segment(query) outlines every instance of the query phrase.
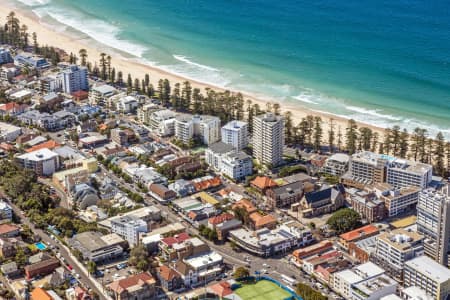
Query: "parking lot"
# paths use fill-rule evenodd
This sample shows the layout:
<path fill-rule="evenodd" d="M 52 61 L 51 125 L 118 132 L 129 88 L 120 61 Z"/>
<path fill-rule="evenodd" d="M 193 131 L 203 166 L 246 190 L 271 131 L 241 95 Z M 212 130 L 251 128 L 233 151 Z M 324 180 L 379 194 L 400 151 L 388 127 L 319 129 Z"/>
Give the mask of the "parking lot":
<path fill-rule="evenodd" d="M 129 264 L 123 263 L 118 263 L 114 265 L 109 265 L 105 267 L 99 268 L 99 270 L 103 273 L 103 275 L 96 279 L 103 284 L 106 285 L 116 280 L 118 280 L 123 279 L 128 277 L 132 274 L 137 273 L 137 270 L 133 267 L 127 265 Z"/>

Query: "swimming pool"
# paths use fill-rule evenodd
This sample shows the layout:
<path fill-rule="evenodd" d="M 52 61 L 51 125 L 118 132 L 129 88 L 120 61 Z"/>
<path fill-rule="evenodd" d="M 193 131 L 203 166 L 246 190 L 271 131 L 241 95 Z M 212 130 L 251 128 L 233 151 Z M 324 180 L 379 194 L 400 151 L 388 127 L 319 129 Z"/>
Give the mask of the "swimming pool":
<path fill-rule="evenodd" d="M 39 243 L 35 243 L 35 246 L 40 250 L 44 250 L 48 247 L 42 242 L 37 242 Z"/>

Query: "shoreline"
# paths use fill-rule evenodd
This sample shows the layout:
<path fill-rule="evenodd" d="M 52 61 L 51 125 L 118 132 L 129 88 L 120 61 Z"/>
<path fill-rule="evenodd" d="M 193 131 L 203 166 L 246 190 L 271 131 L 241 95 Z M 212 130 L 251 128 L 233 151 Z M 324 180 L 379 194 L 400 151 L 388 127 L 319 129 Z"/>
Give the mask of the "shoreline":
<path fill-rule="evenodd" d="M 143 79 L 145 74 L 149 74 L 151 83 L 156 86 L 159 79 L 166 78 L 170 81 L 172 85 L 177 82 L 189 81 L 193 88 L 198 88 L 203 92 L 207 89 L 212 89 L 221 92 L 228 90 L 231 92 L 243 94 L 245 100 L 251 100 L 253 104 L 257 104 L 264 110 L 267 103 L 276 103 L 280 104 L 280 110 L 282 114 L 289 110 L 292 114 L 292 119 L 295 126 L 307 115 L 320 116 L 323 122 L 323 141 L 327 140 L 329 126 L 326 126 L 332 118 L 335 132 L 340 126 L 343 136 L 349 119 L 322 111 L 313 110 L 302 106 L 287 102 L 269 98 L 265 99 L 251 94 L 206 83 L 168 72 L 157 67 L 138 62 L 139 57 L 127 57 L 119 52 L 120 50 L 112 48 L 97 41 L 83 33 L 80 37 L 65 31 L 66 29 L 59 31 L 55 28 L 51 28 L 52 25 L 41 23 L 40 18 L 30 11 L 22 9 L 10 3 L 5 3 L 1 5 L 6 9 L 0 10 L 0 22 L 4 23 L 9 12 L 14 11 L 21 23 L 27 25 L 30 33 L 36 32 L 39 44 L 53 46 L 63 49 L 69 54 L 72 52 L 78 56 L 79 50 L 83 48 L 87 50 L 88 56 L 87 60 L 93 63 L 98 62 L 101 53 L 103 52 L 111 56 L 112 60 L 112 64 L 115 68 L 117 72 L 121 70 L 125 78 L 129 72 L 133 78 Z M 356 121 L 358 127 L 368 127 L 382 138 L 384 132 L 384 128 Z"/>

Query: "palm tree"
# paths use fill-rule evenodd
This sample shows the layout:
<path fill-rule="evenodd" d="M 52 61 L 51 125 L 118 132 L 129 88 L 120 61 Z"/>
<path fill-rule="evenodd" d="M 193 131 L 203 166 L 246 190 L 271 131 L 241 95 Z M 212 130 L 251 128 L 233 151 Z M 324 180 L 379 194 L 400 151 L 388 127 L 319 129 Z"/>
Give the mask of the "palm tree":
<path fill-rule="evenodd" d="M 24 24 L 23 24 L 20 29 L 20 34 L 22 46 L 23 49 L 28 46 L 28 38 L 29 34 L 27 33 L 28 27 Z"/>
<path fill-rule="evenodd" d="M 81 64 L 82 66 L 86 66 L 87 62 L 87 56 L 88 58 L 87 50 L 85 49 L 80 49 L 79 51 L 79 55 L 81 59 Z"/>
<path fill-rule="evenodd" d="M 102 52 L 101 54 L 100 52 L 100 68 L 101 78 L 104 80 L 106 80 L 106 58 L 106 54 Z"/>

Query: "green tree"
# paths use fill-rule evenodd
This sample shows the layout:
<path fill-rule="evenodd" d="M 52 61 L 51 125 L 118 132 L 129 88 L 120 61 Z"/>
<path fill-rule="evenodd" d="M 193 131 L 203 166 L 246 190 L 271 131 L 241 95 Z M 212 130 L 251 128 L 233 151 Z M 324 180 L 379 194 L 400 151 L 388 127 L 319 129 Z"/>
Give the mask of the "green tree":
<path fill-rule="evenodd" d="M 82 66 L 86 66 L 87 64 L 87 56 L 88 58 L 87 50 L 85 49 L 80 49 L 79 52 L 79 56 L 81 59 L 81 64 Z"/>
<path fill-rule="evenodd" d="M 238 267 L 233 274 L 233 277 L 237 279 L 242 278 L 248 277 L 250 274 L 249 268 L 248 270 L 247 268 L 240 266 L 242 267 Z"/>
<path fill-rule="evenodd" d="M 441 131 L 436 135 L 435 142 L 434 140 L 435 145 L 433 153 L 433 156 L 435 173 L 439 175 L 440 176 L 445 176 L 445 166 L 444 162 L 445 156 L 445 140 L 443 135 Z"/>
<path fill-rule="evenodd" d="M 141 271 L 147 271 L 150 265 L 149 258 L 149 254 L 145 246 L 141 245 L 138 245 L 133 248 L 132 248 L 130 252 L 130 256 L 128 261 L 130 265 L 134 266 Z"/>
<path fill-rule="evenodd" d="M 298 283 L 296 287 L 296 293 L 304 300 L 327 300 L 328 298 L 320 293 L 320 292 L 314 289 L 310 286 L 306 284 L 302 283 Z"/>
<path fill-rule="evenodd" d="M 87 269 L 89 274 L 94 274 L 97 270 L 97 266 L 95 262 L 93 261 L 88 261 L 87 265 Z"/>
<path fill-rule="evenodd" d="M 331 229 L 335 230 L 338 234 L 349 231 L 361 226 L 361 216 L 357 212 L 352 209 L 348 208 L 344 208 L 337 211 L 331 216 L 327 222 Z"/>
<path fill-rule="evenodd" d="M 315 116 L 317 117 L 314 117 L 314 136 L 313 147 L 315 151 L 319 151 L 321 149 L 321 145 L 323 134 L 322 124 L 322 120 L 319 116 Z"/>
<path fill-rule="evenodd" d="M 352 119 L 350 119 L 347 126 L 346 131 L 346 148 L 350 155 L 356 152 L 357 140 L 358 136 L 357 131 L 357 126 L 356 122 Z"/>

